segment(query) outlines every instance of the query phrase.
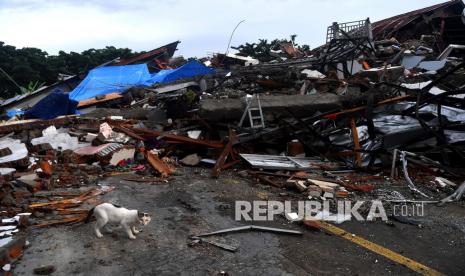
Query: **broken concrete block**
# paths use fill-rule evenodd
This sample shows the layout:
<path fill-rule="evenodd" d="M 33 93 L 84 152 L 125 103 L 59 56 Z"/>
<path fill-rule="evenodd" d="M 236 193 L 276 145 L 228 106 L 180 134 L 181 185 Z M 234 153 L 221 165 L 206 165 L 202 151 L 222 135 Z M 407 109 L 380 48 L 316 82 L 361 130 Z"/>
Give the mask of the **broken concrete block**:
<path fill-rule="evenodd" d="M 116 166 L 119 162 L 123 160 L 134 159 L 135 149 L 134 147 L 130 147 L 126 146 L 126 147 L 121 148 L 113 152 L 110 160 L 109 163 Z"/>
<path fill-rule="evenodd" d="M 340 96 L 329 93 L 322 95 L 278 95 L 260 97 L 261 102 L 261 106 L 264 112 L 269 112 L 274 113 L 282 111 L 284 113 L 288 109 L 292 110 L 297 116 L 311 116 L 314 112 L 318 111 L 322 112 L 342 107 L 342 99 Z M 240 119 L 246 107 L 246 103 L 241 99 L 228 98 L 219 100 L 215 99 L 206 99 L 201 102 L 200 111 L 201 116 L 212 121 L 220 121 L 226 119 Z"/>
<path fill-rule="evenodd" d="M 190 166 L 195 166 L 199 164 L 201 160 L 201 157 L 195 153 L 193 154 L 188 155 L 179 161 L 182 164 Z"/>
<path fill-rule="evenodd" d="M 50 126 L 42 132 L 43 136 L 37 138 L 31 139 L 31 144 L 34 145 L 49 143 L 54 149 L 58 149 L 65 150 L 69 149 L 73 150 L 88 144 L 79 144 L 77 137 L 73 137 L 68 134 L 63 129 L 59 131 L 53 126 Z"/>
<path fill-rule="evenodd" d="M 23 166 L 27 166 L 29 163 L 28 152 L 27 148 L 25 144 L 20 142 L 20 140 L 8 138 L 3 138 L 5 139 L 0 139 L 0 148 L 7 148 L 13 153 L 0 157 L 0 167 L 17 167 L 14 165 Z"/>

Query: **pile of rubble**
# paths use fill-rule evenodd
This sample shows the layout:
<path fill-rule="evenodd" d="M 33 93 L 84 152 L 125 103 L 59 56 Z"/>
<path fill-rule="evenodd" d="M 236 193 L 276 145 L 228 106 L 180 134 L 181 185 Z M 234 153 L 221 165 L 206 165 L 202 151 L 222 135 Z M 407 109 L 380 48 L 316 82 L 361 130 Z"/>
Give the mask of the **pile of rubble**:
<path fill-rule="evenodd" d="M 111 191 L 113 187 L 98 187 L 98 178 L 124 174 L 124 179 L 148 184 L 165 183 L 175 177 L 177 166 L 199 166 L 211 168 L 211 177 L 218 177 L 223 171 L 233 168 L 243 177 L 250 177 L 253 181 L 292 192 L 301 197 L 329 201 L 339 198 L 353 199 L 362 194 L 377 197 L 394 183 L 408 188 L 410 192 L 384 194 L 383 199 L 396 200 L 422 199 L 440 203 L 460 200 L 465 190 L 463 167 L 465 156 L 465 79 L 464 46 L 454 44 L 450 36 L 446 38 L 448 24 L 442 35 L 423 28 L 413 28 L 410 22 L 435 25 L 434 11 L 443 10 L 443 20 L 463 11 L 463 1 L 451 1 L 446 3 L 386 20 L 403 21 L 393 30 L 385 20 L 371 24 L 369 19 L 345 23 L 335 23 L 328 27 L 326 44 L 307 53 L 287 50 L 287 57 L 264 62 L 236 54 L 219 54 L 210 59 L 189 62 L 177 68 L 170 68 L 169 61 L 174 52 L 170 47 L 161 48 L 168 54 L 160 55 L 160 50 L 148 52 L 145 56 L 94 69 L 71 91 L 49 93 L 30 108 L 22 108 L 21 115 L 0 125 L 0 154 L 2 230 L 2 246 L 13 241 L 12 236 L 22 228 L 82 222 L 90 207 L 98 203 L 98 195 Z M 9 247 L 4 264 L 19 256 L 16 247 Z M 152 53 L 149 63 L 159 65 L 157 72 L 150 72 L 145 64 Z M 423 14 L 430 15 L 430 22 L 423 22 Z M 404 22 L 406 17 L 418 19 Z"/>

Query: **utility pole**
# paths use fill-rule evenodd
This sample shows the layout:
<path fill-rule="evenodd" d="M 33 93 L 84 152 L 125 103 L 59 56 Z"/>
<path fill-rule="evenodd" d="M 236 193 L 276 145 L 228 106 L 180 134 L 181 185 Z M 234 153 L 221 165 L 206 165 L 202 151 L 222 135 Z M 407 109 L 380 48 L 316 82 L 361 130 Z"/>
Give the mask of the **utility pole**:
<path fill-rule="evenodd" d="M 241 20 L 236 26 L 233 30 L 230 36 L 226 51 L 225 50 L 225 55 L 227 55 L 229 51 L 230 45 L 234 34 L 236 30 L 239 26 L 241 23 L 245 22 L 245 20 Z"/>
<path fill-rule="evenodd" d="M 8 79 L 15 84 L 16 88 L 17 86 L 18 88 L 21 92 L 22 93 L 26 92 L 24 91 L 26 90 L 17 83 L 16 82 L 9 74 L 0 67 L 0 72 L 2 72 L 7 78 Z"/>

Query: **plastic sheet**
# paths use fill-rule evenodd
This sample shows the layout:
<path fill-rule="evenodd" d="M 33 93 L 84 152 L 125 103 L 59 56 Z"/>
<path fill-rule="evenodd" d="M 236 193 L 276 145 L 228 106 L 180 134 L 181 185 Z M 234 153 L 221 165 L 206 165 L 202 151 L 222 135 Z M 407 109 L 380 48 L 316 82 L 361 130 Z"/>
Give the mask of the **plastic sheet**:
<path fill-rule="evenodd" d="M 69 95 L 70 99 L 77 101 L 89 99 L 94 97 L 111 93 L 120 93 L 133 86 L 150 86 L 157 83 L 166 83 L 175 81 L 179 79 L 210 74 L 214 73 L 214 69 L 208 67 L 197 61 L 191 61 L 176 69 L 162 70 L 155 74 L 150 74 L 146 64 L 131 65 L 123 66 L 110 66 L 97 68 L 90 71 L 88 75 Z"/>
<path fill-rule="evenodd" d="M 179 79 L 193 77 L 203 75 L 214 74 L 214 69 L 208 67 L 201 63 L 197 61 L 191 61 L 176 69 L 167 70 L 163 70 L 153 75 L 148 81 L 147 79 L 146 85 L 152 85 L 158 83 L 167 83 L 175 81 Z"/>
<path fill-rule="evenodd" d="M 122 92 L 131 86 L 143 85 L 152 77 L 148 70 L 146 64 L 137 64 L 139 65 L 115 66 L 111 66 L 101 67 L 91 70 L 87 76 L 69 95 L 70 99 L 80 101 L 92 98 L 101 95 L 117 92 Z"/>

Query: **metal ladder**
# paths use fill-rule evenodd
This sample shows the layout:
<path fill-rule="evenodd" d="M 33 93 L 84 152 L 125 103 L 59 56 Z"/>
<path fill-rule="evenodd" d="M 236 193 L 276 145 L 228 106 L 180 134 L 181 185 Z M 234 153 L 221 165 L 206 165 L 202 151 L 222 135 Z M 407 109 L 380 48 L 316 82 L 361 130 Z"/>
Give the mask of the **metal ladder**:
<path fill-rule="evenodd" d="M 259 94 L 254 94 L 250 100 L 248 102 L 245 110 L 238 125 L 241 127 L 246 116 L 247 115 L 248 115 L 250 123 L 250 127 L 253 128 L 265 128 L 265 124 L 259 96 Z M 256 107 L 251 107 L 256 99 L 257 103 Z"/>

